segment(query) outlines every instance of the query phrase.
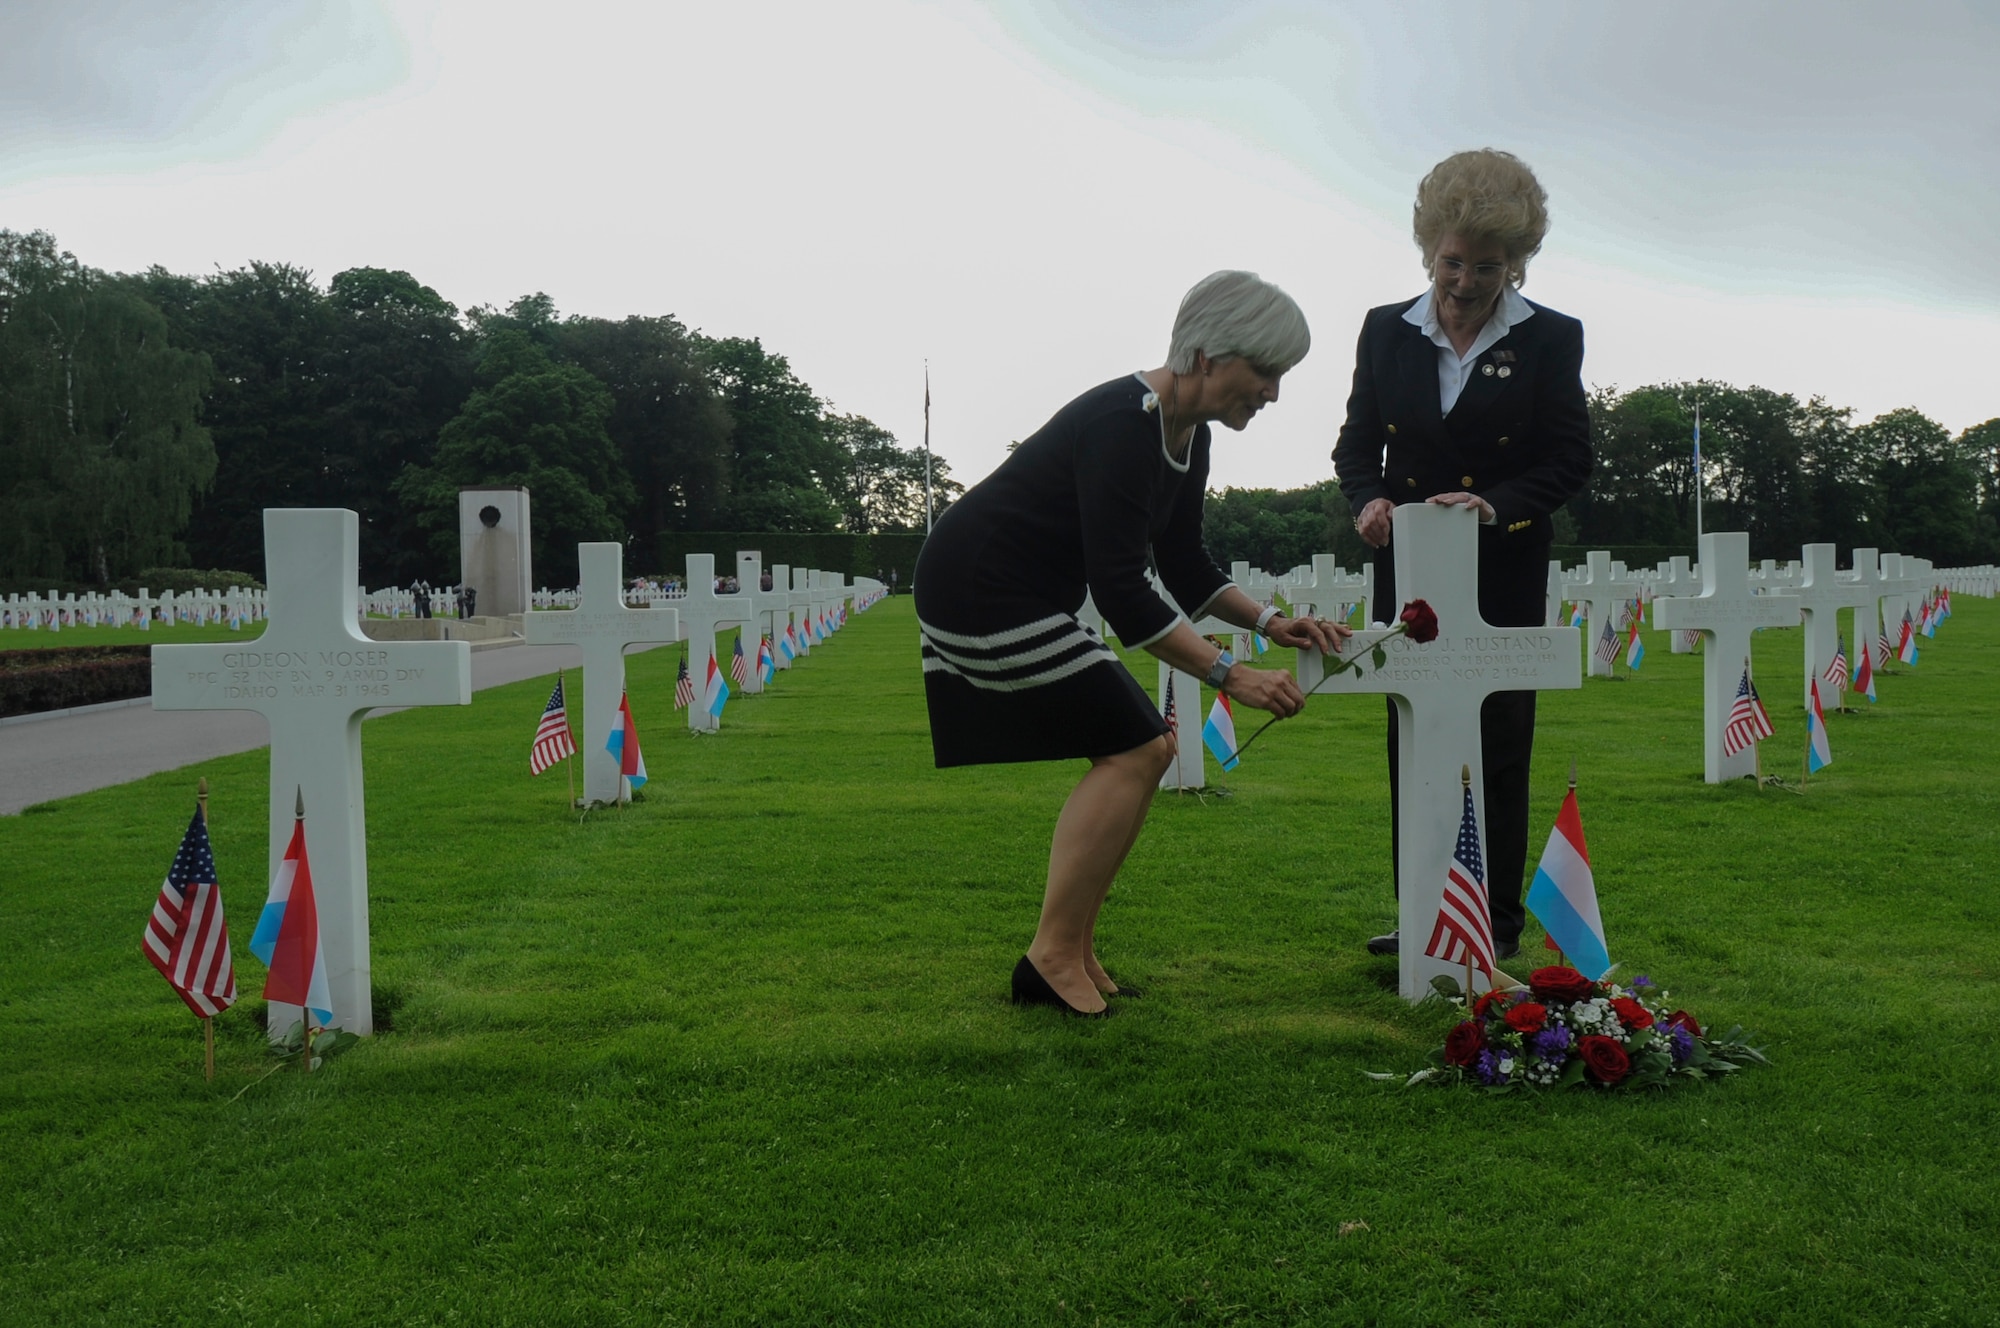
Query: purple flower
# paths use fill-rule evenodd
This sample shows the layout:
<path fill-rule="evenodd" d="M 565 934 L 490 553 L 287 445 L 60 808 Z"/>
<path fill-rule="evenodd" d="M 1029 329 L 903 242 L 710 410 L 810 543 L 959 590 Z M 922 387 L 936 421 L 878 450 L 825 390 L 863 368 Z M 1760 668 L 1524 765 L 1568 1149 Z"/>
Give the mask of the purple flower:
<path fill-rule="evenodd" d="M 1693 1050 L 1695 1039 L 1693 1034 L 1683 1026 L 1676 1024 L 1669 1026 L 1669 1036 L 1671 1043 L 1671 1053 L 1674 1064 L 1678 1066 L 1685 1062 Z"/>
<path fill-rule="evenodd" d="M 1483 1085 L 1496 1086 L 1507 1083 L 1508 1077 L 1501 1067 L 1502 1054 L 1491 1049 L 1487 1049 L 1480 1052 L 1473 1066 L 1475 1075 Z"/>
<path fill-rule="evenodd" d="M 1572 1036 L 1569 1029 L 1562 1025 L 1551 1025 L 1529 1039 L 1528 1048 L 1538 1059 L 1548 1063 L 1556 1063 L 1562 1060 L 1572 1046 Z"/>
<path fill-rule="evenodd" d="M 1645 975 L 1639 975 L 1634 978 L 1631 984 L 1634 990 L 1650 987 L 1654 985 L 1649 976 Z"/>

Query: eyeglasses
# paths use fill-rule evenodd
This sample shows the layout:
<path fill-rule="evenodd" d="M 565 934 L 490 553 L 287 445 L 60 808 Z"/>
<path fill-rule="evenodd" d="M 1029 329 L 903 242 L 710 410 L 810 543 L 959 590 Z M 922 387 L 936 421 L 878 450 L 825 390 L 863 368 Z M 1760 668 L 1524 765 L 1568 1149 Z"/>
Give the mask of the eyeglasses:
<path fill-rule="evenodd" d="M 1470 266 L 1470 270 L 1477 281 L 1484 283 L 1495 281 L 1506 275 L 1508 269 L 1505 263 L 1478 263 Z M 1461 259 L 1440 256 L 1435 261 L 1435 267 L 1440 274 L 1455 278 L 1467 271 L 1468 267 Z"/>

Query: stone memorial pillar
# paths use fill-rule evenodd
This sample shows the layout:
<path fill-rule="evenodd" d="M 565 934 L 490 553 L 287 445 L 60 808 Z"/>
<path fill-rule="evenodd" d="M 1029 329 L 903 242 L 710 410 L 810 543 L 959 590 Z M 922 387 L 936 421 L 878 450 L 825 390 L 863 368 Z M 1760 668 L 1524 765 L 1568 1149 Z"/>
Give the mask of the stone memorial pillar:
<path fill-rule="evenodd" d="M 307 847 L 318 905 L 322 952 L 328 972 L 335 1025 L 363 1036 L 372 1032 L 366 842 L 361 743 L 361 721 L 372 708 L 471 703 L 470 648 L 465 642 L 374 642 L 357 629 L 358 517 L 345 509 L 266 509 L 264 519 L 271 612 L 263 637 L 248 644 L 156 645 L 151 650 L 153 707 L 160 710 L 248 709 L 263 714 L 270 729 L 269 879 L 275 875 L 292 833 L 296 796 L 304 792 Z M 272 1003 L 270 1031 L 276 1041 L 301 1017 L 298 1007 Z"/>
<path fill-rule="evenodd" d="M 461 584 L 474 592 L 474 607 L 479 615 L 501 617 L 525 613 L 530 609 L 532 581 L 529 490 L 520 487 L 470 486 L 459 489 Z"/>

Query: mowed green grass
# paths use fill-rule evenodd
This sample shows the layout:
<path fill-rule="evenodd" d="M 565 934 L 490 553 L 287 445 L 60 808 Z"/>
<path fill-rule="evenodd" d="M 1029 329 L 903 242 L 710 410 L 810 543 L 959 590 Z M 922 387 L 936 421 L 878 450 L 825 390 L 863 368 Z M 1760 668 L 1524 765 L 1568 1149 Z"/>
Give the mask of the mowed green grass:
<path fill-rule="evenodd" d="M 234 631 L 226 624 L 177 624 L 170 626 L 156 623 L 150 630 L 131 626 L 92 626 L 65 628 L 58 631 L 17 629 L 0 630 L 0 650 L 51 649 L 112 645 L 197 643 L 258 638 L 262 635 L 266 622 L 245 623 L 240 630 Z"/>
<path fill-rule="evenodd" d="M 1758 1029 L 1774 1066 L 1663 1094 L 1506 1096 L 1375 1083 L 1364 1072 L 1415 1069 L 1452 1019 L 1394 996 L 1394 966 L 1359 945 L 1391 924 L 1381 702 L 1327 697 L 1259 742 L 1220 798 L 1162 797 L 1104 913 L 1100 940 L 1109 969 L 1147 992 L 1103 1022 L 1008 1005 L 1006 976 L 1034 928 L 1051 822 L 1082 764 L 934 771 L 909 599 L 879 605 L 761 696 L 731 702 L 722 734 L 690 738 L 671 709 L 673 651 L 633 657 L 629 687 L 653 777 L 644 803 L 577 823 L 559 773 L 530 779 L 525 757 L 547 682 L 482 691 L 469 708 L 407 712 L 365 726 L 376 985 L 394 1027 L 310 1076 L 261 1074 L 260 967 L 244 948 L 265 891 L 264 753 L 250 753 L 0 818 L 0 1321 L 24 1323 L 935 1324 L 1089 1323 L 1954 1324 L 1994 1322 L 2000 1206 L 2000 913 L 1993 890 L 2000 605 L 1970 600 L 1870 711 L 1831 719 L 1834 764 L 1805 795 L 1700 782 L 1698 657 L 1670 655 L 1656 633 L 1640 676 L 1542 697 L 1534 841 L 1554 817 L 1572 755 L 1613 955 L 1710 1022 Z M 245 1000 L 219 1021 L 219 1076 L 203 1082 L 197 1024 L 139 955 L 138 938 L 201 777 L 205 776 Z M 1799 633 L 1760 634 L 1758 672 L 1778 724 L 1771 765 L 1796 771 Z"/>

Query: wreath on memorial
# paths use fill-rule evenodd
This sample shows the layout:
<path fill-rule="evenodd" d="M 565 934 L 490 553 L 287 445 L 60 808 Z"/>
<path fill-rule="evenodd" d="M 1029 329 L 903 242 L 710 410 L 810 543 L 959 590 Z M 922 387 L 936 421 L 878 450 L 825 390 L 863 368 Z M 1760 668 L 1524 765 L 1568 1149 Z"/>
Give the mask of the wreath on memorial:
<path fill-rule="evenodd" d="M 1571 967 L 1553 966 L 1534 970 L 1526 988 L 1488 992 L 1473 999 L 1466 1014 L 1431 1055 L 1432 1065 L 1408 1075 L 1404 1083 L 1471 1083 L 1495 1092 L 1590 1085 L 1606 1090 L 1663 1087 L 1678 1079 L 1720 1079 L 1746 1066 L 1770 1063 L 1740 1025 L 1719 1036 L 1706 1031 L 1692 1013 L 1671 1006 L 1669 994 L 1641 975 L 1627 987 L 1608 980 L 1592 981 Z M 1464 1007 L 1466 998 L 1455 979 L 1441 975 L 1431 983 L 1440 997 Z M 1388 1081 L 1402 1076 L 1380 1073 L 1371 1077 Z"/>

